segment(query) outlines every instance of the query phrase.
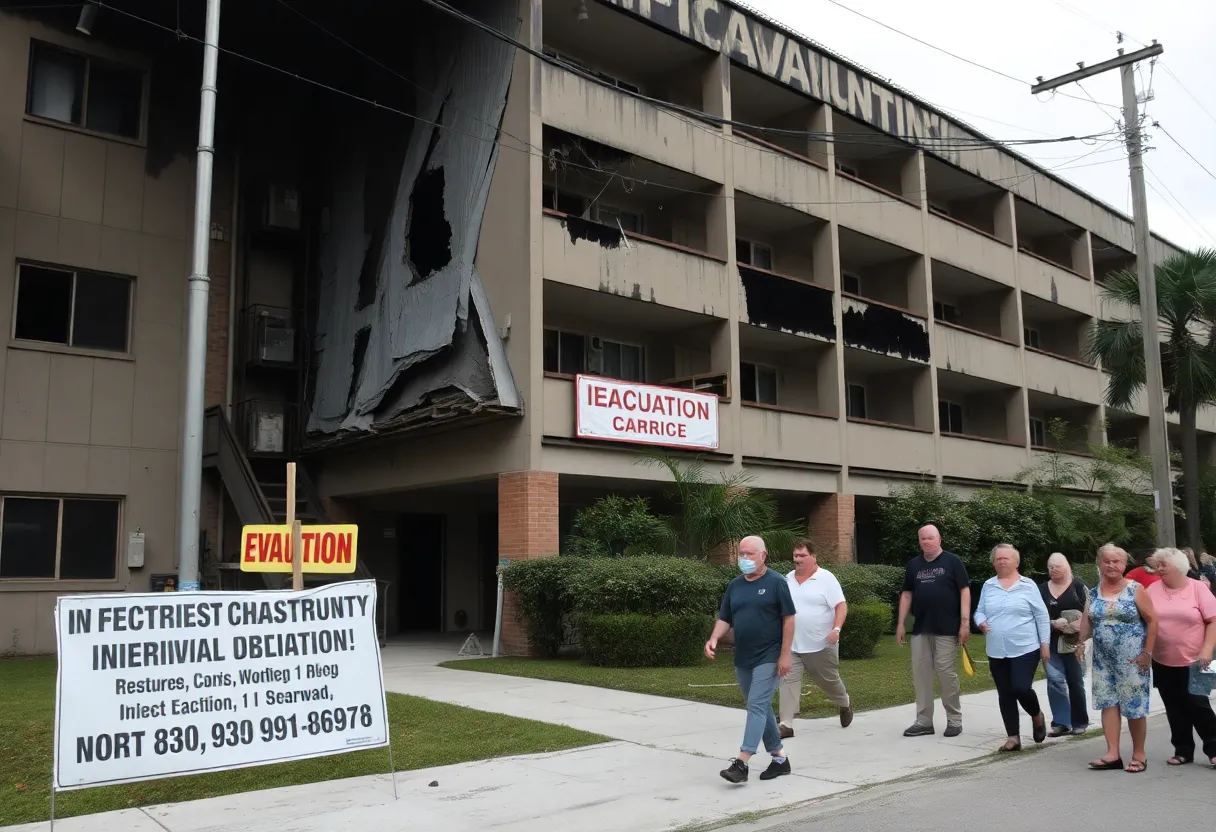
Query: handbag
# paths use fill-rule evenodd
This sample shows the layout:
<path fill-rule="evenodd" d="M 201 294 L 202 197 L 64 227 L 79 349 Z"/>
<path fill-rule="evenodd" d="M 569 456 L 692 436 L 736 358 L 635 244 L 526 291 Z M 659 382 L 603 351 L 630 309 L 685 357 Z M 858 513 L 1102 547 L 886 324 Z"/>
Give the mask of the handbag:
<path fill-rule="evenodd" d="M 1208 697 L 1216 686 L 1216 663 L 1211 663 L 1206 670 L 1201 669 L 1199 664 L 1195 663 L 1190 667 L 1188 685 L 1188 692 L 1193 695 Z"/>

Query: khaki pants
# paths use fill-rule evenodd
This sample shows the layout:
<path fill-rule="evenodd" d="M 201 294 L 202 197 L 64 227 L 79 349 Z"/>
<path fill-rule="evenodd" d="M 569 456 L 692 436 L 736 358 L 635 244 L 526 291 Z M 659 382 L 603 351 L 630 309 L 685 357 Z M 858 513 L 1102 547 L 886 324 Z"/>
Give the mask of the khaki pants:
<path fill-rule="evenodd" d="M 956 659 L 959 648 L 957 636 L 913 635 L 911 639 L 911 656 L 917 708 L 916 724 L 926 727 L 932 727 L 934 714 L 934 676 L 938 681 L 943 706 L 946 712 L 948 726 L 961 725 L 961 689 L 956 667 Z"/>
<path fill-rule="evenodd" d="M 842 708 L 849 707 L 850 700 L 839 672 L 839 644 L 827 646 L 824 650 L 813 653 L 794 653 L 790 672 L 782 681 L 779 692 L 779 723 L 792 728 L 792 721 L 800 703 L 804 669 L 811 676 L 811 681 L 825 693 L 830 701 Z"/>

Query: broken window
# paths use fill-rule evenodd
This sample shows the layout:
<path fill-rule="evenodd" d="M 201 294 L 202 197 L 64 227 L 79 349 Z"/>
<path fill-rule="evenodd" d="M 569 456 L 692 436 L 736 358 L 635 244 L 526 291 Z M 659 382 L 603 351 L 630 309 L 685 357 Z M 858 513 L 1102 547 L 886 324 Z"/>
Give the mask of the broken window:
<path fill-rule="evenodd" d="M 963 434 L 963 407 L 959 404 L 940 399 L 939 404 L 939 416 L 940 432 L 945 433 Z"/>
<path fill-rule="evenodd" d="M 756 364 L 749 362 L 742 362 L 740 376 L 740 395 L 743 401 L 776 406 L 777 402 L 778 375 L 775 368 Z"/>
<path fill-rule="evenodd" d="M 953 304 L 934 300 L 934 319 L 948 323 L 956 323 L 959 318 L 958 309 Z"/>
<path fill-rule="evenodd" d="M 847 384 L 846 412 L 847 418 L 867 419 L 867 414 L 866 390 L 863 385 L 858 384 Z"/>
<path fill-rule="evenodd" d="M 771 271 L 773 267 L 773 256 L 772 247 L 739 238 L 736 242 L 736 255 L 739 263 Z"/>

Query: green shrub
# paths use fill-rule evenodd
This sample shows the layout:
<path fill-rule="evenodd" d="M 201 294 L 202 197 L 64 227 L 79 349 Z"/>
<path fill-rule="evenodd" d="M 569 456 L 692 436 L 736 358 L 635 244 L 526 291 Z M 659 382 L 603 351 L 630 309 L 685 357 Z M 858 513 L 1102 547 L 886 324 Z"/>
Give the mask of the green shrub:
<path fill-rule="evenodd" d="M 1096 563 L 1093 562 L 1073 563 L 1072 568 L 1074 577 L 1082 581 L 1086 587 L 1092 588 L 1098 584 L 1099 580 L 1099 573 Z"/>
<path fill-rule="evenodd" d="M 595 666 L 628 668 L 641 667 L 687 667 L 697 663 L 713 625 L 713 617 L 706 615 L 587 614 L 576 617 L 584 661 Z"/>
<path fill-rule="evenodd" d="M 588 559 L 571 557 L 547 557 L 512 562 L 504 573 L 504 588 L 516 594 L 518 607 L 517 616 L 530 622 L 529 639 L 533 647 L 546 657 L 556 656 L 565 640 L 565 626 L 567 617 L 572 610 L 572 600 L 569 590 L 575 574 Z"/>
<path fill-rule="evenodd" d="M 850 604 L 846 625 L 842 628 L 840 643 L 840 655 L 842 659 L 861 659 L 873 657 L 876 647 L 890 623 L 892 615 L 890 607 L 884 603 L 872 602 L 864 602 L 856 605 Z"/>
<path fill-rule="evenodd" d="M 589 556 L 610 556 L 635 555 L 650 552 L 671 552 L 674 548 L 674 540 L 670 525 L 662 518 L 653 513 L 647 500 L 642 497 L 626 497 L 613 494 L 602 498 L 577 513 L 572 536 L 567 544 L 568 553 Z"/>
<path fill-rule="evenodd" d="M 717 612 L 723 587 L 720 576 L 703 564 L 684 558 L 650 556 L 584 559 L 578 569 L 568 574 L 568 590 L 573 611 L 578 614 L 616 614 L 637 613 L 645 615 L 711 615 Z"/>

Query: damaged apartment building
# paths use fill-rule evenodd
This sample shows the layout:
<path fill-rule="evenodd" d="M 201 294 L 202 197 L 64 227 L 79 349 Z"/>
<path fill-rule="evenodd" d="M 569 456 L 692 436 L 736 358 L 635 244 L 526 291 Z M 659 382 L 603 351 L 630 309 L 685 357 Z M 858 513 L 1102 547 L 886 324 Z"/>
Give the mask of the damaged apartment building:
<path fill-rule="evenodd" d="M 236 569 L 242 525 L 281 521 L 286 512 L 285 462 L 298 461 L 300 519 L 360 524 L 360 574 L 379 581 L 384 634 L 491 629 L 499 560 L 557 555 L 579 508 L 610 492 L 665 498 L 658 469 L 637 464 L 640 451 L 661 447 L 771 490 L 790 519 L 802 518 L 828 558 L 875 557 L 875 507 L 893 485 L 930 478 L 964 491 L 1012 479 L 1048 450 L 1082 451 L 1088 442 L 1147 443 L 1147 413 L 1104 408 L 1105 378 L 1082 351 L 1105 274 L 1175 250 L 1162 239 L 1135 253 L 1131 220 L 957 120 L 773 22 L 726 1 L 490 0 L 297 2 L 224 5 L 212 212 L 201 572 L 207 588 L 254 586 Z M 49 1 L 0 14 L 0 308 L 14 326 L 0 357 L 0 637 L 23 653 L 54 649 L 53 600 L 62 593 L 159 589 L 176 570 L 177 493 L 203 1 L 116 0 L 89 13 Z M 1198 418 L 1210 454 L 1216 414 L 1205 409 Z M 1046 429 L 1058 417 L 1075 429 L 1067 441 Z M 505 646 L 522 649 L 515 627 L 506 628 Z"/>

